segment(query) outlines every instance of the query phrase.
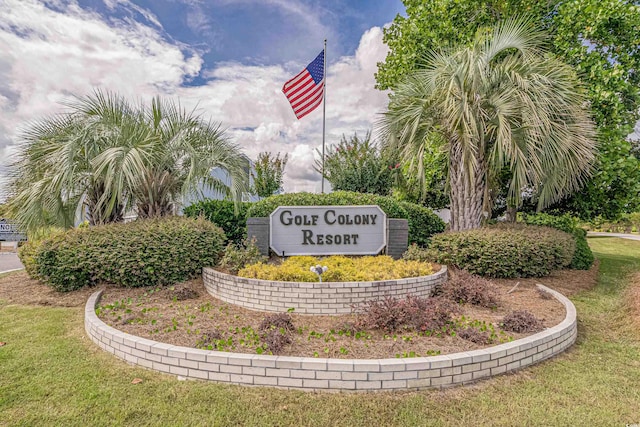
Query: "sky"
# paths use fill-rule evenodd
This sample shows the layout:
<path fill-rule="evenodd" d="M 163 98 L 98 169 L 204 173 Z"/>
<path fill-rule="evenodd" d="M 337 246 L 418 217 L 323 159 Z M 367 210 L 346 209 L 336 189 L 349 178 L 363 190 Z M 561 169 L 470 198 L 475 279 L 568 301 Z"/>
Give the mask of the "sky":
<path fill-rule="evenodd" d="M 384 60 L 388 49 L 382 41 L 382 31 L 404 7 L 400 0 L 15 0 L 0 0 L 0 201 L 6 188 L 6 166 L 15 155 L 20 133 L 34 120 L 66 110 L 60 103 L 74 96 L 86 96 L 96 89 L 115 91 L 136 102 L 149 100 L 157 95 L 171 98 L 226 128 L 228 136 L 253 160 L 262 151 L 287 153 L 289 157 L 284 180 L 285 191 L 320 191 L 320 176 L 312 167 L 322 145 L 322 107 L 298 121 L 282 92 L 282 85 L 314 59 L 327 38 L 326 145 L 337 143 L 343 135 L 364 135 L 387 105 L 387 93 L 374 89 L 377 62 Z"/>

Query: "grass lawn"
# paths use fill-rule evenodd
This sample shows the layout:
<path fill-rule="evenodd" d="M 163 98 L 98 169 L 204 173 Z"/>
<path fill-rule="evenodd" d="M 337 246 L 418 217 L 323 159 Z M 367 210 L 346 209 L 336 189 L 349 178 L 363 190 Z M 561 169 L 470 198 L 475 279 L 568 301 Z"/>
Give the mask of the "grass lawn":
<path fill-rule="evenodd" d="M 172 377 L 132 367 L 102 351 L 84 335 L 82 309 L 9 305 L 0 301 L 0 340 L 8 343 L 0 349 L 0 425 L 259 425 L 369 426 L 414 425 L 567 425 L 620 426 L 640 422 L 640 333 L 631 327 L 630 312 L 624 301 L 624 291 L 630 282 L 632 273 L 640 271 L 640 242 L 606 237 L 588 239 L 601 264 L 597 288 L 571 297 L 578 309 L 579 335 L 577 344 L 561 356 L 515 374 L 503 376 L 468 387 L 407 393 L 346 394 L 314 393 L 234 386 L 192 381 L 182 382 Z M 131 384 L 134 377 L 143 379 L 143 383 Z"/>

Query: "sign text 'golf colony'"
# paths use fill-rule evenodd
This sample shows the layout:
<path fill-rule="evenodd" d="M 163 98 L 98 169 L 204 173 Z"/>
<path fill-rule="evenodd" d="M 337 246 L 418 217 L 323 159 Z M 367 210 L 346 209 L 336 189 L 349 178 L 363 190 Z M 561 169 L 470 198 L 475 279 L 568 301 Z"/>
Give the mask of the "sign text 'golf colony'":
<path fill-rule="evenodd" d="M 270 214 L 270 243 L 271 249 L 280 256 L 299 255 L 376 255 L 386 246 L 386 228 L 387 224 L 386 215 L 378 206 L 280 206 Z"/>

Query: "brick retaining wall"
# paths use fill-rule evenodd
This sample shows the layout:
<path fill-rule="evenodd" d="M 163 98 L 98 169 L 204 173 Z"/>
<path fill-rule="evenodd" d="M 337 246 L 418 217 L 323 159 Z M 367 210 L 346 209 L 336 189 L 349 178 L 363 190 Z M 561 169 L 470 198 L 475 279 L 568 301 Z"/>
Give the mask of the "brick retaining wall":
<path fill-rule="evenodd" d="M 209 294 L 226 302 L 259 311 L 282 312 L 294 307 L 296 314 L 344 314 L 352 312 L 352 305 L 358 305 L 367 301 L 375 301 L 387 296 L 402 298 L 408 295 L 428 297 L 436 285 L 447 282 L 447 266 L 442 266 L 441 270 L 431 275 L 422 277 L 372 282 L 327 282 L 323 283 L 297 282 L 278 282 L 245 278 L 223 273 L 210 268 L 203 268 L 203 282 Z"/>
<path fill-rule="evenodd" d="M 89 299 L 85 308 L 85 329 L 90 338 L 104 350 L 132 364 L 184 378 L 201 379 L 234 384 L 270 386 L 311 391 L 327 390 L 364 391 L 414 390 L 430 388 L 437 388 L 468 383 L 525 367 L 559 354 L 574 343 L 577 335 L 576 311 L 574 306 L 565 296 L 538 284 L 557 299 L 566 307 L 566 318 L 559 324 L 529 337 L 485 349 L 439 356 L 401 359 L 379 359 L 357 360 L 258 355 L 212 351 L 169 345 L 124 333 L 105 324 L 94 313 L 103 291 L 95 292 Z"/>

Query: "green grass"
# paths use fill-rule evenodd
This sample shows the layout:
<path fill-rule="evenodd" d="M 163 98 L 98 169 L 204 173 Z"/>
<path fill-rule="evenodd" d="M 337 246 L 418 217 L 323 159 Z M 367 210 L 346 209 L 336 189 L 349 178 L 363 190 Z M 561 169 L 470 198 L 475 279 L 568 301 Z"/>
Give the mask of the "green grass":
<path fill-rule="evenodd" d="M 192 381 L 183 382 L 171 377 L 132 367 L 103 352 L 89 341 L 84 334 L 81 309 L 16 306 L 0 302 L 0 340 L 8 343 L 0 349 L 0 425 L 262 425 L 356 426 L 427 425 L 573 425 L 622 426 L 640 421 L 640 334 L 630 328 L 623 302 L 623 293 L 630 273 L 640 270 L 640 242 L 609 238 L 595 238 L 588 240 L 601 263 L 599 283 L 595 289 L 572 298 L 578 310 L 580 335 L 577 344 L 563 355 L 514 375 L 507 375 L 469 387 L 413 393 L 351 394 L 309 393 L 261 388 L 250 388 Z M 131 381 L 138 377 L 145 381 L 134 386 Z"/>

